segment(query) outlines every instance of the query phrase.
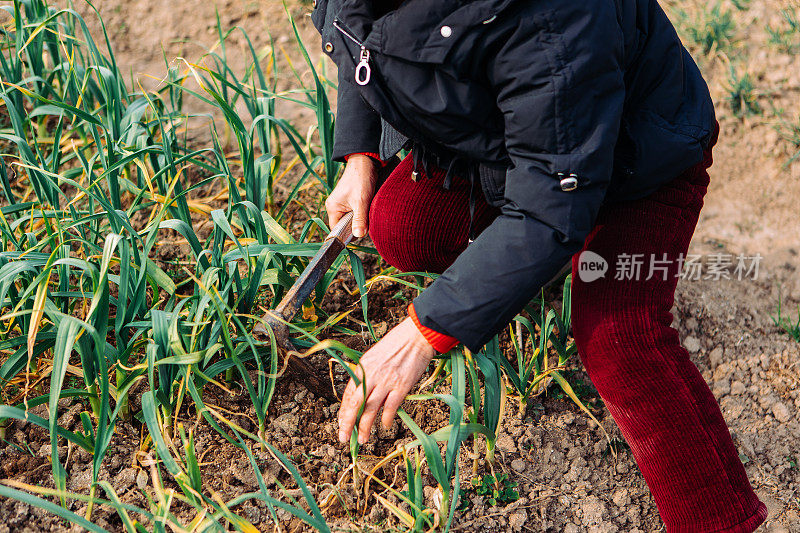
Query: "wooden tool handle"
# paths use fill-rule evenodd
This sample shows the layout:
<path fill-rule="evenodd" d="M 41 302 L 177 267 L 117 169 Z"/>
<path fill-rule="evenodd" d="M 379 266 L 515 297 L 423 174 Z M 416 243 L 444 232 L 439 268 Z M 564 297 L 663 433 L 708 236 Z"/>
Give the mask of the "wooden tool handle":
<path fill-rule="evenodd" d="M 302 305 L 304 301 L 308 298 L 327 271 L 352 238 L 352 221 L 353 215 L 351 211 L 345 215 L 327 237 L 320 249 L 311 260 L 306 268 L 273 312 L 285 321 L 290 322 Z"/>
<path fill-rule="evenodd" d="M 279 337 L 289 336 L 285 322 L 290 322 L 299 310 L 303 303 L 311 294 L 317 285 L 339 255 L 353 238 L 352 231 L 353 212 L 349 212 L 341 219 L 327 237 L 318 251 L 313 257 L 305 269 L 278 305 L 263 317 L 267 321 Z M 264 327 L 260 325 L 255 328 L 254 333 L 264 333 Z"/>

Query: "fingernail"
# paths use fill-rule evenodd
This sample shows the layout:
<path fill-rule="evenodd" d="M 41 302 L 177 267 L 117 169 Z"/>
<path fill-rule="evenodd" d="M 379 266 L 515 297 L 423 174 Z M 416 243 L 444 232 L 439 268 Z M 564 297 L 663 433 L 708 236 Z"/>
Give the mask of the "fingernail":
<path fill-rule="evenodd" d="M 346 432 L 340 431 L 338 437 L 339 437 L 339 441 L 342 443 L 346 442 L 347 438 Z"/>

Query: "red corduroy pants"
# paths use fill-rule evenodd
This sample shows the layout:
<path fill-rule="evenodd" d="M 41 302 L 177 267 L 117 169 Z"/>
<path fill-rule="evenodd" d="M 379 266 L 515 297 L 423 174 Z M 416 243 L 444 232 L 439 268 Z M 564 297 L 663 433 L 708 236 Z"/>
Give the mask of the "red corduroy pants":
<path fill-rule="evenodd" d="M 583 365 L 624 436 L 651 491 L 669 533 L 720 532 L 750 533 L 767 518 L 766 506 L 754 494 L 715 398 L 671 327 L 673 302 L 680 266 L 697 223 L 709 181 L 707 169 L 712 163 L 710 149 L 703 161 L 644 199 L 610 205 L 601 209 L 596 225 L 586 240 L 582 251 L 591 251 L 606 259 L 611 267 L 605 277 L 585 282 L 577 275 L 579 252 L 573 259 L 572 315 L 574 336 Z M 379 189 L 371 205 L 369 221 L 371 238 L 385 261 L 401 270 L 443 272 L 468 245 L 470 183 L 456 176 L 449 191 L 442 190 L 444 171 L 439 169 L 413 182 L 410 158 L 404 159 Z M 646 261 L 639 279 L 615 279 L 614 263 L 621 254 L 640 254 Z M 499 213 L 480 199 L 477 204 L 473 223 L 478 233 Z M 668 267 L 647 279 L 651 254 Z"/>

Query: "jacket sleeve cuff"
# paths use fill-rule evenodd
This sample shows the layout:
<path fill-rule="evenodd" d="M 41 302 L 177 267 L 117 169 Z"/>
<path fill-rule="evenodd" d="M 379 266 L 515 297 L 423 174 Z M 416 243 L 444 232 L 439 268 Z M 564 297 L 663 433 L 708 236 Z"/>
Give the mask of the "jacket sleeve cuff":
<path fill-rule="evenodd" d="M 365 155 L 371 158 L 377 163 L 379 163 L 382 167 L 386 165 L 386 162 L 381 159 L 379 153 L 367 152 L 355 152 L 350 154 L 343 156 L 344 161 L 347 162 L 352 155 Z"/>
<path fill-rule="evenodd" d="M 435 331 L 421 324 L 415 312 L 413 303 L 411 303 L 408 308 L 409 315 L 416 326 L 431 346 L 440 353 L 446 353 L 455 347 L 459 341 L 455 338 Z"/>
<path fill-rule="evenodd" d="M 380 116 L 363 100 L 355 86 L 348 81 L 340 79 L 337 97 L 337 106 L 336 119 L 334 125 L 333 159 L 337 161 L 343 161 L 346 155 L 354 153 L 379 153 L 382 126 Z"/>

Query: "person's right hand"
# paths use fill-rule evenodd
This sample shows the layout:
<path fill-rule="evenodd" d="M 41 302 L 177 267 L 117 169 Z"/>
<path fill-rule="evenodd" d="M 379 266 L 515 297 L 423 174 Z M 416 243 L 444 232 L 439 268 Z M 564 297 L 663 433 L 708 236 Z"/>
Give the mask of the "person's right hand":
<path fill-rule="evenodd" d="M 359 238 L 367 234 L 369 206 L 374 195 L 377 177 L 377 164 L 371 157 L 361 154 L 352 154 L 348 158 L 345 170 L 334 189 L 325 202 L 325 206 L 329 216 L 329 225 L 332 229 L 346 213 L 353 211 L 352 229 L 354 237 Z"/>

